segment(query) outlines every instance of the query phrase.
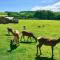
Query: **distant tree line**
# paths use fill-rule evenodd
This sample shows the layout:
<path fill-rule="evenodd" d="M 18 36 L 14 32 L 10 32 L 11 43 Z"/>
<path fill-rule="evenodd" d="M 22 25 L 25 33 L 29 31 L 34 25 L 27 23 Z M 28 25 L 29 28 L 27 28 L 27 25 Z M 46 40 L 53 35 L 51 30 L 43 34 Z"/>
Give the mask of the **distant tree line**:
<path fill-rule="evenodd" d="M 9 16 L 15 17 L 21 19 L 43 19 L 47 20 L 45 19 L 52 20 L 60 20 L 60 12 L 54 12 L 47 10 L 41 10 L 39 11 L 27 11 L 15 12 L 10 12 L 6 11 L 5 13 Z"/>

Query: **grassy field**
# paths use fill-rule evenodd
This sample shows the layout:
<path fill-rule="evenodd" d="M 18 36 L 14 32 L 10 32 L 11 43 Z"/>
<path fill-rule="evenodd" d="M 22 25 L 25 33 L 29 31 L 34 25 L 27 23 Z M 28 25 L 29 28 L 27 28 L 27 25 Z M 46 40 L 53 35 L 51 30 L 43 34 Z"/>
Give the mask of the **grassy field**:
<path fill-rule="evenodd" d="M 12 34 L 11 36 L 7 36 L 7 29 L 5 29 L 9 26 L 10 26 L 14 29 L 16 29 L 20 31 L 20 35 L 23 28 L 21 27 L 26 26 L 26 30 L 33 32 L 33 33 L 36 37 L 40 36 L 44 36 L 52 38 L 56 38 L 60 37 L 60 21 L 58 21 L 52 20 L 54 21 L 50 20 L 41 20 L 43 21 L 39 20 L 32 20 L 34 21 L 30 20 L 20 20 L 18 24 L 0 24 L 0 60 L 38 60 L 38 59 L 36 56 L 36 43 L 21 43 L 20 42 L 20 46 L 16 49 L 11 52 L 12 53 L 8 52 L 7 51 L 11 48 L 9 47 L 10 41 L 12 38 Z M 51 57 L 51 47 L 49 46 L 45 46 L 43 45 L 41 49 L 42 49 L 42 54 L 40 58 L 39 59 L 40 60 L 52 60 L 50 59 Z M 58 44 L 54 47 L 54 56 L 55 60 L 60 60 L 60 54 L 59 56 L 60 52 L 59 53 L 60 50 L 60 43 Z M 32 37 L 32 41 L 34 42 L 34 40 Z"/>

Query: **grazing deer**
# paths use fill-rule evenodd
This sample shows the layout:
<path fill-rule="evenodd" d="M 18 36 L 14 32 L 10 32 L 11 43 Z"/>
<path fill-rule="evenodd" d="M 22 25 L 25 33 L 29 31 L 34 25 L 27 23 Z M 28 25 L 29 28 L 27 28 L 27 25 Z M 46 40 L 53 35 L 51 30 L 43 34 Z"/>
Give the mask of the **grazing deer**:
<path fill-rule="evenodd" d="M 14 40 L 19 40 L 19 31 L 18 30 L 12 31 L 14 30 L 10 27 L 8 27 L 7 30 L 8 30 L 8 34 L 10 34 L 10 32 L 13 34 L 14 38 Z"/>
<path fill-rule="evenodd" d="M 10 35 L 10 33 L 13 33 L 13 29 L 11 27 L 7 27 L 8 35 Z"/>
<path fill-rule="evenodd" d="M 19 46 L 19 31 L 17 30 L 13 32 L 12 30 L 13 38 L 10 42 L 10 49 L 12 50 L 18 47 L 16 46 Z"/>
<path fill-rule="evenodd" d="M 38 47 L 40 51 L 40 55 L 41 53 L 41 48 L 43 44 L 49 46 L 51 46 L 52 52 L 52 60 L 53 58 L 53 49 L 56 44 L 60 42 L 60 38 L 56 39 L 51 39 L 43 37 L 38 37 L 37 40 L 38 41 L 37 48 L 37 54 L 35 55 L 38 55 Z"/>
<path fill-rule="evenodd" d="M 32 32 L 22 31 L 22 33 L 21 40 L 23 36 L 23 39 L 26 35 L 28 37 L 27 40 L 27 42 L 30 37 L 30 40 L 32 36 L 36 41 L 36 38 L 33 34 Z M 25 42 L 25 39 L 24 40 Z"/>
<path fill-rule="evenodd" d="M 16 41 L 16 43 L 19 43 L 19 31 L 17 30 L 13 32 L 13 37 L 14 35 L 13 41 Z"/>

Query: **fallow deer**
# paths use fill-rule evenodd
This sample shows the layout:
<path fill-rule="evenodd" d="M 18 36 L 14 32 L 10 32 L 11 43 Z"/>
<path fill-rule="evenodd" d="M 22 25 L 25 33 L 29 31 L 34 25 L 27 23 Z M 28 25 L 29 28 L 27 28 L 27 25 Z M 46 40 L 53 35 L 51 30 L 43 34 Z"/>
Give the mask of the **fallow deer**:
<path fill-rule="evenodd" d="M 28 32 L 24 30 L 23 32 L 22 30 L 22 33 L 21 40 L 23 36 L 23 39 L 26 35 L 28 37 L 27 40 L 28 42 L 29 37 L 31 40 L 31 37 L 35 39 L 36 40 L 37 39 L 33 34 L 32 32 Z M 25 42 L 25 39 L 24 40 Z"/>
<path fill-rule="evenodd" d="M 37 45 L 37 54 L 35 55 L 38 55 L 38 50 L 39 48 L 41 54 L 41 49 L 42 45 L 44 45 L 51 46 L 52 52 L 52 60 L 53 58 L 53 52 L 54 48 L 56 45 L 57 44 L 60 42 L 60 38 L 56 39 L 51 39 L 43 37 L 38 37 L 37 40 L 38 44 Z"/>

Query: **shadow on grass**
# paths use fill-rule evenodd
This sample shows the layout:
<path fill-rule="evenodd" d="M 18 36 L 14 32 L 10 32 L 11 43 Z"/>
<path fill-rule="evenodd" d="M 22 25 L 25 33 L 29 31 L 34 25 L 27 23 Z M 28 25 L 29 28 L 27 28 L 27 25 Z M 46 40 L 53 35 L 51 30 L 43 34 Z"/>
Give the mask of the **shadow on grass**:
<path fill-rule="evenodd" d="M 11 53 L 13 50 L 14 50 L 18 48 L 19 47 L 13 47 L 12 51 L 11 49 L 9 50 L 6 51 Z"/>
<path fill-rule="evenodd" d="M 4 35 L 6 36 L 10 36 L 12 35 L 6 34 Z"/>
<path fill-rule="evenodd" d="M 25 42 L 21 41 L 20 43 L 30 44 L 35 42 Z"/>
<path fill-rule="evenodd" d="M 11 52 L 17 48 L 18 47 L 14 47 L 13 45 L 13 48 L 9 50 L 7 50 L 7 52 Z"/>
<path fill-rule="evenodd" d="M 35 56 L 35 60 L 56 60 L 51 58 L 45 57 L 37 56 L 36 58 Z"/>
<path fill-rule="evenodd" d="M 11 52 L 20 46 L 19 45 L 19 44 L 12 45 L 12 41 L 10 45 L 10 50 L 7 50 L 7 52 Z"/>
<path fill-rule="evenodd" d="M 13 35 L 5 34 L 5 36 L 11 36 Z"/>

